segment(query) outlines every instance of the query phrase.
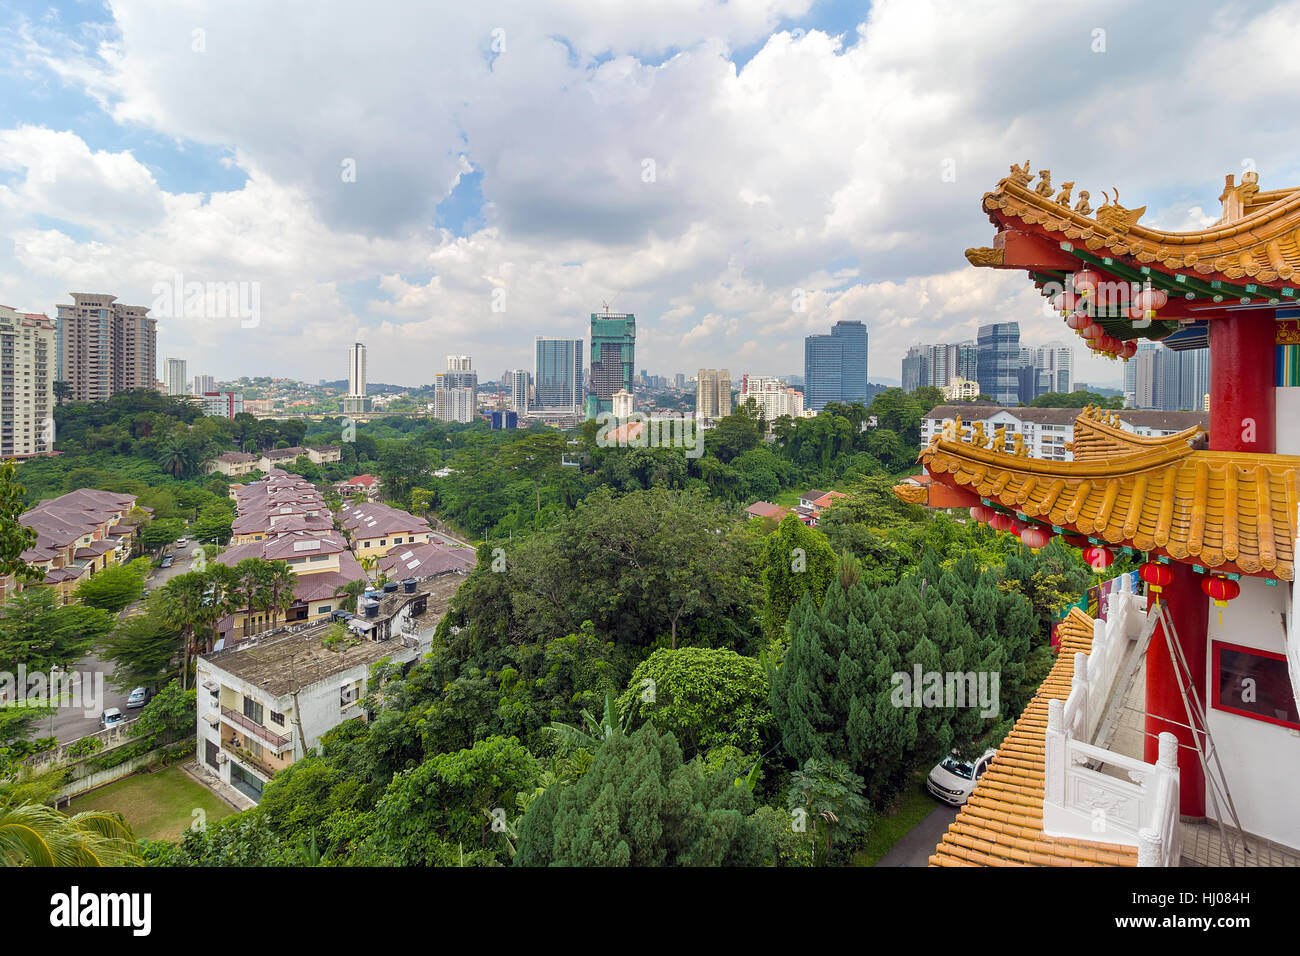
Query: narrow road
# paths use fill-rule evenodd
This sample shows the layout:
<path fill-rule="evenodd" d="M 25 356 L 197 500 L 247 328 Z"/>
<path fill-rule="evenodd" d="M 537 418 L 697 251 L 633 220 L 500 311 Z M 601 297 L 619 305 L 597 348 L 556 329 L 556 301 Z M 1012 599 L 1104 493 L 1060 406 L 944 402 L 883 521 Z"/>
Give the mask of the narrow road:
<path fill-rule="evenodd" d="M 955 820 L 959 809 L 936 802 L 936 808 L 900 839 L 874 866 L 880 867 L 925 867 L 948 826 Z"/>

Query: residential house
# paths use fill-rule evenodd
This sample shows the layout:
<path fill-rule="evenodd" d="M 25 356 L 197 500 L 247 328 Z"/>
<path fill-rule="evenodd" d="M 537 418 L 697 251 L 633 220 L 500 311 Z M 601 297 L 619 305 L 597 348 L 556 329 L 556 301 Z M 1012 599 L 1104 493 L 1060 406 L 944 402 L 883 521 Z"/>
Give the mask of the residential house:
<path fill-rule="evenodd" d="M 131 553 L 136 528 L 124 520 L 135 506 L 136 496 L 90 489 L 81 489 L 42 502 L 22 515 L 19 520 L 21 524 L 38 532 L 35 544 L 21 553 L 24 562 L 45 572 L 43 584 L 56 589 L 60 603 L 69 603 L 81 582 L 99 571 L 127 560 Z M 0 577 L 0 602 L 22 589 L 24 583 L 13 576 Z"/>
<path fill-rule="evenodd" d="M 329 731 L 350 719 L 368 719 L 363 705 L 372 665 L 384 658 L 407 665 L 429 650 L 432 635 L 463 578 L 452 574 L 421 582 L 409 581 L 366 602 L 364 611 L 356 616 L 338 615 L 347 621 L 348 639 L 331 650 L 323 641 L 333 631 L 329 620 L 300 631 L 251 639 L 200 657 L 196 664 L 197 712 L 197 760 L 200 768 L 257 802 L 267 782 L 280 770 L 307 755 Z"/>
<path fill-rule="evenodd" d="M 259 469 L 261 459 L 257 455 L 241 452 L 228 452 L 219 456 L 205 465 L 205 472 L 210 474 L 215 472 L 231 477 L 240 477 L 250 474 Z"/>
<path fill-rule="evenodd" d="M 337 516 L 340 523 L 351 542 L 353 550 L 358 558 L 386 555 L 394 546 L 425 543 L 431 539 L 432 530 L 425 520 L 406 512 L 378 502 L 353 503 L 349 501 L 344 503 Z"/>

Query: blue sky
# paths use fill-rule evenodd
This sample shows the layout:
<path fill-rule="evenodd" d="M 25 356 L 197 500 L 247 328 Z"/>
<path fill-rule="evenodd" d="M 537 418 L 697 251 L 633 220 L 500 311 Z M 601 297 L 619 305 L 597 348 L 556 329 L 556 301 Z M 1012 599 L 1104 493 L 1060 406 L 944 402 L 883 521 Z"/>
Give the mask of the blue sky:
<path fill-rule="evenodd" d="M 1146 223 L 1184 230 L 1213 222 L 1224 174 L 1257 166 L 1265 189 L 1300 183 L 1294 123 L 1275 107 L 1294 92 L 1300 12 L 1292 1 L 1231 8 L 1195 0 L 1182 21 L 1113 0 L 1053 8 L 946 1 L 674 0 L 619 9 L 571 0 L 522 5 L 491 0 L 449 13 L 380 0 L 361 18 L 330 0 L 56 3 L 21 1 L 0 11 L 0 260 L 0 302 L 50 314 L 70 289 L 105 291 L 148 305 L 155 287 L 172 279 L 257 284 L 264 319 L 251 329 L 217 314 L 171 317 L 160 324 L 160 351 L 220 377 L 260 374 L 339 378 L 349 341 L 366 340 L 375 380 L 427 383 L 448 354 L 472 354 L 485 377 L 527 364 L 533 334 L 584 334 L 585 316 L 611 293 L 639 318 L 638 366 L 663 374 L 720 366 L 756 374 L 802 373 L 802 337 L 848 317 L 868 323 L 873 377 L 894 378 L 908 344 L 971 338 L 981 322 L 1019 320 L 1028 344 L 1063 338 L 1022 276 L 968 268 L 961 250 L 992 240 L 979 196 L 1024 158 L 1093 192 L 1120 185 L 1126 206 L 1148 205 Z M 1079 379 L 1115 382 L 1119 368 L 1081 356 Z M 798 289 L 810 307 L 791 310 Z"/>

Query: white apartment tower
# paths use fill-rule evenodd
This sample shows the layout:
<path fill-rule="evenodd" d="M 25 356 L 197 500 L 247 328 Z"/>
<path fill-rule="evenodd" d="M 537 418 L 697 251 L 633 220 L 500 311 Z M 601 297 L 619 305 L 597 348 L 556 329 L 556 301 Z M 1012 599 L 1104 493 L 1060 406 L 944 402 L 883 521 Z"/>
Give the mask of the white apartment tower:
<path fill-rule="evenodd" d="M 0 458 L 24 458 L 51 453 L 54 439 L 53 416 L 57 337 L 55 323 L 45 315 L 20 313 L 8 307 L 0 306 L 0 406 Z"/>
<path fill-rule="evenodd" d="M 167 396 L 183 396 L 187 394 L 187 360 L 168 357 L 165 361 L 165 368 L 164 381 Z"/>
<path fill-rule="evenodd" d="M 367 393 L 366 362 L 366 346 L 358 341 L 349 349 L 349 375 L 348 396 L 355 398 L 365 397 Z"/>

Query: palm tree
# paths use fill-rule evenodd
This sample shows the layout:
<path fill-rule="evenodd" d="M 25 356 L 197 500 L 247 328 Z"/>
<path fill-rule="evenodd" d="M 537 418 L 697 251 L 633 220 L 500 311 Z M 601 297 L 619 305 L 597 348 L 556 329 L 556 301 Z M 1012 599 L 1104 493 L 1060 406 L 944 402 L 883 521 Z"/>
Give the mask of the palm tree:
<path fill-rule="evenodd" d="M 580 713 L 584 723 L 580 726 L 556 721 L 541 730 L 554 741 L 558 753 L 562 756 L 567 756 L 579 748 L 593 752 L 606 740 L 616 736 L 626 736 L 632 711 L 630 707 L 627 716 L 621 720 L 617 717 L 611 696 L 607 692 L 604 710 L 600 719 L 595 718 L 585 707 Z"/>
<path fill-rule="evenodd" d="M 175 478 L 182 478 L 193 469 L 194 458 L 192 452 L 180 441 L 172 437 L 164 440 L 158 448 L 158 461 L 161 468 Z"/>
<path fill-rule="evenodd" d="M 232 600 L 238 599 L 240 608 L 245 610 L 244 635 L 248 636 L 251 632 L 254 611 L 264 611 L 269 609 L 269 586 L 271 570 L 270 562 L 254 557 L 241 560 L 235 567 L 235 583 L 233 589 Z"/>
<path fill-rule="evenodd" d="M 369 582 L 363 579 L 348 582 L 338 587 L 333 596 L 342 598 L 341 609 L 356 613 L 359 598 L 369 587 Z"/>
<path fill-rule="evenodd" d="M 267 604 L 271 614 L 271 623 L 274 628 L 281 613 L 287 616 L 294 599 L 294 587 L 297 577 L 285 561 L 273 561 L 267 573 L 266 594 Z"/>
<path fill-rule="evenodd" d="M 0 866 L 41 866 L 88 867 L 141 865 L 139 848 L 133 833 L 120 814 L 100 811 L 91 811 L 69 816 L 40 803 L 24 803 L 11 806 L 0 805 Z"/>

